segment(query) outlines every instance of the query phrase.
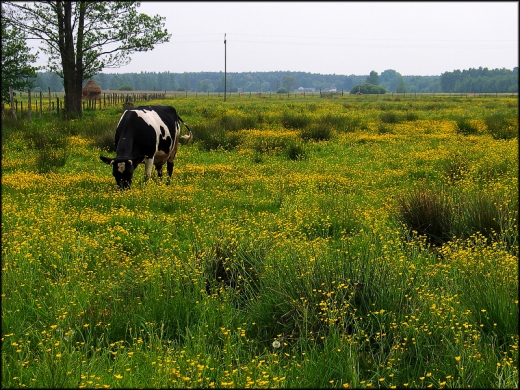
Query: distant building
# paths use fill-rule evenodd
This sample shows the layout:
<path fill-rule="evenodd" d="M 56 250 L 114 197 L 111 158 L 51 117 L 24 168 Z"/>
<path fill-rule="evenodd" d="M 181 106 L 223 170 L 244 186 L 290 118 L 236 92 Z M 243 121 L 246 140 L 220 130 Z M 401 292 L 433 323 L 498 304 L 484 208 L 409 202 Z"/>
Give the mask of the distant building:
<path fill-rule="evenodd" d="M 300 87 L 295 91 L 300 93 L 309 92 L 314 92 L 317 90 L 314 88 L 308 88 Z"/>

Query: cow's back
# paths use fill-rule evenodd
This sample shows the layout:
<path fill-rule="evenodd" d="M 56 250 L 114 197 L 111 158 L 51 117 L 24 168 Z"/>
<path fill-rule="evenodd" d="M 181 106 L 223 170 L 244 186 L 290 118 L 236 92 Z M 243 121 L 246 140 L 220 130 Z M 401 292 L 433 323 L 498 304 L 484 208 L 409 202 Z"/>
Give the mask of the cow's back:
<path fill-rule="evenodd" d="M 117 127 L 115 138 L 117 156 L 120 158 L 133 157 L 140 155 L 145 155 L 149 158 L 153 157 L 156 152 L 164 144 L 168 145 L 174 143 L 178 118 L 175 108 L 168 106 L 141 106 L 124 112 Z"/>

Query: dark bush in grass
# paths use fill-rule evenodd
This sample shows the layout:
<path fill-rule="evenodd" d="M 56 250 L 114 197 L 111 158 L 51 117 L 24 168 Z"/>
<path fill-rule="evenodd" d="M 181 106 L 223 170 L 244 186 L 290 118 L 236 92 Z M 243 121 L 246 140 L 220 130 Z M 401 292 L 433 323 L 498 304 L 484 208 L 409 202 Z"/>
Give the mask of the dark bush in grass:
<path fill-rule="evenodd" d="M 48 127 L 36 127 L 28 134 L 33 148 L 39 153 L 36 160 L 37 169 L 39 173 L 55 172 L 58 168 L 62 167 L 66 164 L 69 153 L 69 141 L 68 130 L 69 129 L 57 126 L 52 126 Z"/>
<path fill-rule="evenodd" d="M 359 116 L 353 115 L 348 115 L 344 117 L 344 124 L 343 128 L 339 128 L 336 130 L 341 131 L 348 132 L 352 132 L 356 131 L 356 130 L 364 127 L 362 122 Z"/>
<path fill-rule="evenodd" d="M 445 192 L 441 190 L 433 190 L 420 188 L 398 199 L 398 220 L 406 226 L 409 234 L 414 235 L 425 236 L 430 244 L 435 245 L 441 245 L 452 238 L 455 215 L 455 211 L 449 198 Z"/>
<path fill-rule="evenodd" d="M 43 150 L 39 150 L 36 162 L 38 172 L 41 173 L 55 172 L 66 164 L 68 158 L 69 152 L 66 147 L 55 148 L 49 147 L 45 147 Z"/>
<path fill-rule="evenodd" d="M 382 123 L 393 124 L 398 123 L 400 122 L 400 118 L 398 114 L 395 112 L 389 111 L 391 112 L 385 112 L 380 114 L 380 120 Z"/>
<path fill-rule="evenodd" d="M 408 111 L 405 117 L 406 121 L 414 121 L 419 120 L 419 116 L 416 112 L 412 111 Z"/>
<path fill-rule="evenodd" d="M 5 116 L 1 118 L 2 122 L 1 133 L 3 142 L 7 142 L 11 135 L 17 132 L 26 130 L 27 126 L 27 122 L 22 120 L 13 118 L 10 112 L 5 112 L 4 114 Z"/>
<path fill-rule="evenodd" d="M 115 131 L 111 129 L 106 129 L 101 132 L 93 137 L 94 139 L 94 145 L 105 151 L 110 152 L 116 152 L 115 137 Z"/>
<path fill-rule="evenodd" d="M 393 126 L 389 124 L 381 123 L 379 123 L 378 128 L 378 133 L 381 134 L 392 134 L 394 131 Z"/>
<path fill-rule="evenodd" d="M 335 130 L 342 130 L 345 126 L 346 120 L 347 122 L 347 117 L 344 115 L 336 115 L 329 113 L 319 118 L 316 123 L 323 125 Z"/>
<path fill-rule="evenodd" d="M 257 248 L 252 251 L 250 247 L 244 248 L 237 244 L 235 240 L 222 238 L 215 241 L 210 249 L 204 251 L 201 260 L 203 263 L 203 271 L 205 278 L 206 292 L 211 295 L 220 293 L 225 289 L 233 289 L 236 294 L 242 298 L 239 302 L 246 302 L 256 297 L 256 292 L 260 285 L 259 273 L 262 269 L 265 252 L 265 248 Z"/>
<path fill-rule="evenodd" d="M 458 134 L 467 135 L 474 135 L 478 133 L 478 128 L 474 122 L 474 121 L 464 117 L 460 117 L 455 119 L 456 123 L 456 131 Z"/>
<path fill-rule="evenodd" d="M 302 129 L 310 123 L 310 118 L 303 114 L 294 113 L 286 111 L 282 113 L 281 122 L 284 128 L 289 129 Z"/>
<path fill-rule="evenodd" d="M 224 114 L 218 119 L 218 123 L 222 126 L 221 127 L 228 131 L 236 131 L 244 129 L 252 129 L 256 127 L 257 121 L 257 117 L 253 116 L 246 116 L 244 117 L 240 116 L 236 116 Z"/>
<path fill-rule="evenodd" d="M 501 195 L 497 194 L 491 195 L 479 192 L 477 192 L 464 197 L 462 218 L 461 237 L 468 237 L 476 233 L 479 233 L 490 241 L 501 241 L 506 243 L 510 249 L 515 248 L 517 254 L 518 250 L 517 242 L 518 212 L 518 197 Z"/>
<path fill-rule="evenodd" d="M 505 139 L 503 140 L 512 139 L 518 137 L 518 118 L 508 118 L 505 113 L 497 112 L 485 118 L 485 122 L 487 126 L 489 132 L 494 139 Z"/>
<path fill-rule="evenodd" d="M 210 123 L 199 124 L 192 127 L 192 131 L 194 135 L 194 142 L 198 142 L 200 148 L 204 150 L 215 150 L 219 149 L 230 150 L 234 149 L 242 143 L 241 137 L 237 132 L 227 131 L 219 125 L 217 125 L 213 122 Z"/>
<path fill-rule="evenodd" d="M 307 158 L 307 154 L 305 146 L 301 142 L 295 141 L 288 141 L 285 146 L 284 150 L 287 157 L 291 160 L 303 160 Z"/>
<path fill-rule="evenodd" d="M 300 136 L 303 140 L 308 141 L 310 140 L 319 141 L 329 140 L 332 136 L 332 129 L 328 125 L 320 123 L 312 123 L 300 130 Z"/>

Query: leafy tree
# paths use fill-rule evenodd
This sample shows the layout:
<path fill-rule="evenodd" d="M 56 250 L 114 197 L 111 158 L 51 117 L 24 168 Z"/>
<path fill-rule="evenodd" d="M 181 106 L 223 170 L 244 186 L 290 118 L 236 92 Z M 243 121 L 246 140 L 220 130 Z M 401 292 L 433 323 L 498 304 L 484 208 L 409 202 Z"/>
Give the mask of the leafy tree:
<path fill-rule="evenodd" d="M 40 49 L 49 56 L 48 69 L 60 75 L 63 79 L 65 94 L 65 112 L 71 118 L 82 115 L 82 91 L 83 81 L 91 78 L 105 68 L 115 68 L 128 64 L 132 53 L 139 51 L 147 51 L 153 49 L 155 44 L 168 42 L 171 36 L 164 27 L 164 17 L 157 15 L 153 17 L 136 12 L 141 3 L 133 1 L 88 1 L 44 1 L 27 3 L 11 2 L 3 2 L 2 7 L 6 9 L 6 19 L 29 37 L 42 40 L 43 45 Z"/>
<path fill-rule="evenodd" d="M 375 85 L 379 85 L 379 76 L 377 72 L 375 71 L 371 71 L 369 76 L 366 79 L 366 83 L 369 84 Z"/>
<path fill-rule="evenodd" d="M 2 102 L 9 103 L 10 99 L 9 92 L 9 87 L 18 90 L 25 90 L 33 87 L 37 74 L 38 68 L 30 65 L 36 61 L 36 55 L 30 53 L 30 49 L 27 47 L 25 34 L 10 23 L 4 16 L 4 8 L 2 5 L 1 12 L 1 51 L 2 61 L 1 84 Z"/>
<path fill-rule="evenodd" d="M 295 77 L 293 76 L 288 76 L 286 75 L 282 77 L 281 84 L 282 88 L 284 88 L 288 91 L 293 91 L 295 87 L 296 81 Z"/>
<path fill-rule="evenodd" d="M 214 87 L 210 79 L 202 79 L 204 80 L 199 80 L 197 84 L 197 91 L 200 92 L 212 92 L 214 89 Z"/>
<path fill-rule="evenodd" d="M 406 93 L 407 91 L 403 78 L 399 73 L 397 86 L 395 90 L 398 93 Z"/>
<path fill-rule="evenodd" d="M 452 72 L 446 72 L 442 74 L 441 75 L 441 87 L 444 93 L 445 92 L 453 92 L 457 83 L 460 79 L 462 74 L 460 70 L 456 70 Z"/>
<path fill-rule="evenodd" d="M 379 77 L 379 85 L 383 86 L 386 89 L 390 91 L 396 91 L 399 80 L 400 75 L 401 74 L 396 71 L 391 69 L 389 69 L 382 72 Z"/>

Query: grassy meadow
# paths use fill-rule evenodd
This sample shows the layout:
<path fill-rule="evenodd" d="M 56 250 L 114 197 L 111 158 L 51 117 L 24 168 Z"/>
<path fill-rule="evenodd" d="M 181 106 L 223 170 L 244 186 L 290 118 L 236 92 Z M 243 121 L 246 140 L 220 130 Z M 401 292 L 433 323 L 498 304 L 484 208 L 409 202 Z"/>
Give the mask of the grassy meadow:
<path fill-rule="evenodd" d="M 180 145 L 170 186 L 153 177 L 143 183 L 144 165 L 137 168 L 131 190 L 119 192 L 109 167 L 99 159 L 100 154 L 114 156 L 113 138 L 122 110 L 118 107 L 85 112 L 82 119 L 67 122 L 54 118 L 2 119 L 2 387 L 67 388 L 303 388 L 518 388 L 518 97 L 398 97 L 362 95 L 331 98 L 234 97 L 225 102 L 216 97 L 184 97 L 148 103 L 174 106 L 194 133 L 194 142 Z"/>

